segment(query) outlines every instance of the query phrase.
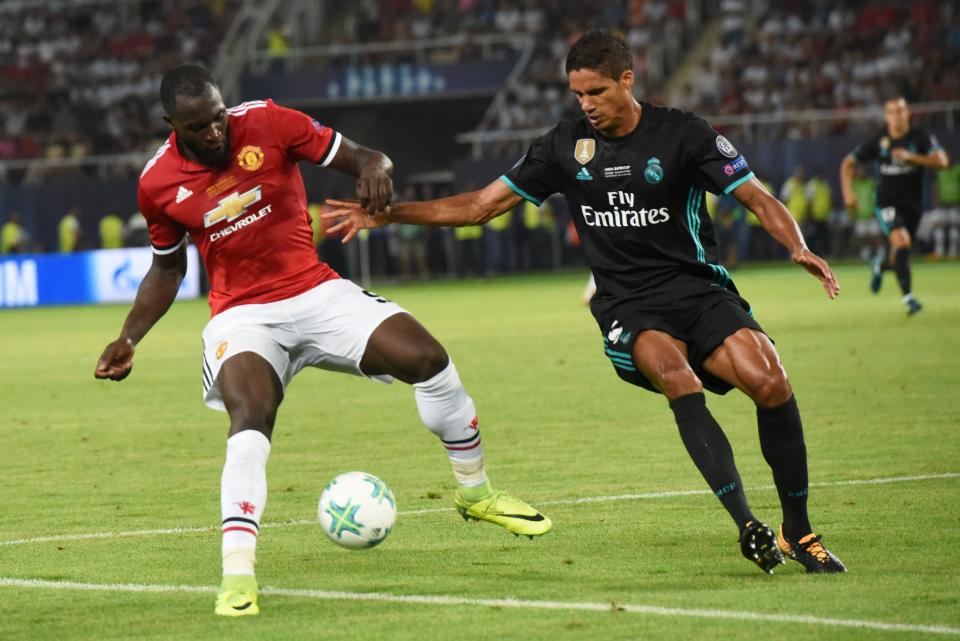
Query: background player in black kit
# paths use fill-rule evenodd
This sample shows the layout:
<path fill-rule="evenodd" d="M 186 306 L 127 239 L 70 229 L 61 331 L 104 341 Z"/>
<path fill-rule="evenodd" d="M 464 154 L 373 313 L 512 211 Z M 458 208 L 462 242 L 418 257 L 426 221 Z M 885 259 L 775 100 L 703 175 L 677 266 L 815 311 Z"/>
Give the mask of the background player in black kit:
<path fill-rule="evenodd" d="M 947 155 L 933 136 L 920 128 L 910 126 L 910 112 L 906 101 L 902 96 L 886 101 L 884 108 L 885 130 L 857 147 L 842 161 L 840 175 L 844 201 L 849 211 L 857 208 L 857 200 L 853 187 L 855 164 L 877 162 L 879 175 L 875 207 L 875 212 L 889 245 L 886 256 L 878 256 L 872 264 L 871 291 L 878 293 L 882 284 L 882 275 L 885 270 L 895 270 L 909 316 L 923 309 L 922 305 L 913 297 L 909 259 L 910 249 L 922 214 L 925 188 L 925 168 L 940 170 L 950 165 Z"/>
<path fill-rule="evenodd" d="M 599 290 L 590 305 L 603 335 L 605 352 L 622 380 L 666 395 L 689 454 L 738 527 L 742 554 L 769 573 L 783 560 L 783 552 L 803 564 L 809 572 L 844 572 L 844 565 L 824 547 L 808 520 L 806 451 L 798 407 L 775 348 L 751 314 L 749 304 L 739 296 L 726 270 L 716 262 L 716 245 L 703 191 L 732 193 L 790 253 L 793 260 L 820 280 L 830 299 L 838 294 L 838 284 L 827 263 L 809 251 L 789 211 L 763 188 L 733 145 L 701 119 L 691 114 L 635 101 L 631 55 L 624 41 L 604 31 L 590 31 L 571 48 L 566 63 L 570 87 L 586 117 L 574 123 L 562 123 L 532 144 L 526 156 L 502 177 L 481 190 L 432 201 L 394 205 L 389 213 L 371 217 L 354 203 L 330 201 L 337 208 L 326 217 L 348 216 L 333 228 L 346 229 L 345 243 L 359 230 L 394 222 L 442 225 L 478 225 L 510 209 L 523 199 L 538 204 L 555 191 L 566 196 Z M 728 440 L 705 405 L 704 387 L 722 395 L 736 386 L 756 403 L 762 453 L 772 469 L 783 510 L 783 523 L 777 536 L 749 508 Z"/>

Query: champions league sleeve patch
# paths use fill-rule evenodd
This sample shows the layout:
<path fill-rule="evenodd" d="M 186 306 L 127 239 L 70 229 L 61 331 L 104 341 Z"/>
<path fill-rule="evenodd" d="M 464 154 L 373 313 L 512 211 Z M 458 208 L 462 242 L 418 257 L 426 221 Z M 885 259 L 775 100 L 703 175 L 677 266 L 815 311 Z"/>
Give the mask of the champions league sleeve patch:
<path fill-rule="evenodd" d="M 728 158 L 733 159 L 739 155 L 738 152 L 731 142 L 722 135 L 718 135 L 716 138 L 716 145 L 719 152 L 724 156 Z"/>

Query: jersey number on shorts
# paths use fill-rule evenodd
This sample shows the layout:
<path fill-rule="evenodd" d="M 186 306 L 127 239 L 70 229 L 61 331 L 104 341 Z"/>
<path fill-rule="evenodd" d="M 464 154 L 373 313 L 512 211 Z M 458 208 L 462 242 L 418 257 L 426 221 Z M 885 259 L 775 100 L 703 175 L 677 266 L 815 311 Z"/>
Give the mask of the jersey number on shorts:
<path fill-rule="evenodd" d="M 385 303 L 390 302 L 389 299 L 382 297 L 377 294 L 364 289 L 362 292 L 367 296 L 374 299 L 377 303 Z"/>

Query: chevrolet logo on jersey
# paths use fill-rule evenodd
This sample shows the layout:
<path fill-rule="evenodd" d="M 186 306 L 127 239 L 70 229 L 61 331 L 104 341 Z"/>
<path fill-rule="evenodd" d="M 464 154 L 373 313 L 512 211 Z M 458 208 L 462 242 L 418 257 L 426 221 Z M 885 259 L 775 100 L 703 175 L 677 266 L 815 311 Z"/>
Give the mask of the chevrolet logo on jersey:
<path fill-rule="evenodd" d="M 221 199 L 217 207 L 204 214 L 204 226 L 208 228 L 224 220 L 232 221 L 244 213 L 253 204 L 261 200 L 261 187 L 259 185 L 242 194 L 235 192 Z"/>

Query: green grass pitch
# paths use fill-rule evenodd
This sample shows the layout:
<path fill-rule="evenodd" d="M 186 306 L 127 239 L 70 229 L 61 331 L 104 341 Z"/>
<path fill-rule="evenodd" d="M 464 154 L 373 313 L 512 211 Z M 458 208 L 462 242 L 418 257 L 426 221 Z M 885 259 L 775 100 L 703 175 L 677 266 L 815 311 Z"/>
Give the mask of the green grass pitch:
<path fill-rule="evenodd" d="M 261 617 L 223 621 L 213 615 L 214 590 L 219 581 L 219 485 L 227 420 L 201 404 L 200 333 L 208 315 L 204 302 L 177 303 L 140 346 L 133 375 L 121 384 L 93 380 L 94 360 L 121 325 L 127 306 L 0 311 L 0 388 L 4 402 L 0 451 L 0 639 L 434 640 L 447 639 L 931 639 L 960 637 L 960 288 L 960 264 L 928 264 L 915 267 L 915 288 L 926 309 L 908 320 L 890 275 L 879 297 L 868 294 L 866 267 L 840 267 L 841 297 L 829 302 L 815 281 L 797 268 L 759 268 L 735 273 L 738 285 L 780 350 L 804 416 L 811 472 L 811 512 L 815 525 L 851 571 L 846 576 L 808 577 L 795 562 L 767 577 L 739 556 L 735 530 L 685 453 L 664 399 L 620 382 L 604 356 L 597 326 L 579 301 L 586 274 L 382 287 L 377 290 L 408 308 L 445 344 L 478 406 L 491 481 L 541 507 L 556 522 L 553 532 L 538 540 L 517 539 L 488 524 L 464 523 L 452 509 L 453 484 L 443 449 L 419 423 L 410 388 L 312 370 L 297 376 L 280 411 L 268 473 L 270 497 L 260 541 L 258 576 L 264 591 Z M 377 549 L 353 553 L 330 544 L 313 521 L 320 490 L 333 475 L 356 468 L 385 478 L 397 497 L 401 517 L 389 539 Z M 754 510 L 774 526 L 780 521 L 777 499 L 757 442 L 754 408 L 742 394 L 707 399 L 731 440 Z"/>

